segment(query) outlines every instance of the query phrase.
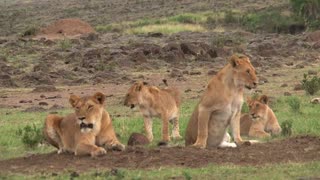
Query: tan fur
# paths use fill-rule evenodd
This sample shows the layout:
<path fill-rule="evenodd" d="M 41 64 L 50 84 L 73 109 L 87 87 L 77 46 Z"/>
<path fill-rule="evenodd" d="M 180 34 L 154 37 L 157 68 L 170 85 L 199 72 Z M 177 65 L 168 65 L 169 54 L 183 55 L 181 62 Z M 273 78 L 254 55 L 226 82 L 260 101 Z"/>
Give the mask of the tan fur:
<path fill-rule="evenodd" d="M 151 143 L 153 139 L 152 126 L 152 117 L 158 117 L 162 119 L 162 140 L 166 142 L 170 141 L 169 130 L 169 121 L 173 123 L 173 127 L 172 134 L 173 138 L 180 138 L 179 127 L 179 113 L 180 99 L 180 95 L 179 91 L 175 88 L 170 88 L 160 89 L 154 86 L 149 86 L 142 82 L 136 82 L 130 87 L 126 96 L 124 104 L 131 107 L 138 106 L 144 118 L 144 124 L 147 137 Z"/>
<path fill-rule="evenodd" d="M 109 114 L 105 111 L 104 107 L 105 95 L 99 92 L 91 96 L 79 97 L 75 95 L 71 95 L 69 101 L 76 112 L 60 118 L 60 116 L 49 114 L 45 120 L 44 133 L 46 139 L 50 144 L 59 149 L 57 153 L 66 152 L 71 152 L 77 155 L 84 155 L 89 154 L 94 157 L 95 156 L 101 155 L 106 153 L 105 148 L 116 148 L 120 150 L 124 150 L 125 146 L 119 142 L 115 134 Z M 81 123 L 88 125 L 88 124 L 92 124 L 93 128 L 84 127 L 80 128 Z"/>
<path fill-rule="evenodd" d="M 252 89 L 256 87 L 257 81 L 256 72 L 253 66 L 252 66 L 248 57 L 243 55 L 232 55 L 228 64 L 211 79 L 199 103 L 196 107 L 189 121 L 186 132 L 186 145 L 192 145 L 199 148 L 212 147 L 218 147 L 222 141 L 227 128 L 230 124 L 234 140 L 238 145 L 244 143 L 240 136 L 240 115 L 243 102 L 243 94 L 244 88 Z"/>
<path fill-rule="evenodd" d="M 268 105 L 268 97 L 264 95 L 257 100 L 248 99 L 247 101 L 249 108 L 249 114 L 245 114 L 241 117 L 240 124 L 240 129 L 241 135 L 259 138 L 266 138 L 271 136 L 270 133 L 274 135 L 276 135 L 280 134 L 281 130 L 281 128 L 275 115 L 271 108 Z"/>

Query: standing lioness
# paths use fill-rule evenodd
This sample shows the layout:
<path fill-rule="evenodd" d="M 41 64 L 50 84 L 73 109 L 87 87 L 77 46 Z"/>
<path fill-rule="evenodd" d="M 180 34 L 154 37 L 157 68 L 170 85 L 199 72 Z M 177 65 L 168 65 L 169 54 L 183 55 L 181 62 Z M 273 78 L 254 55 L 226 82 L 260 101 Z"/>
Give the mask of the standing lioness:
<path fill-rule="evenodd" d="M 125 146 L 119 142 L 115 134 L 109 114 L 104 110 L 105 95 L 99 92 L 91 96 L 79 97 L 75 95 L 71 95 L 69 101 L 76 112 L 63 117 L 55 115 L 48 115 L 45 122 L 44 130 L 44 134 L 47 141 L 58 149 L 58 154 L 65 151 L 74 153 L 76 155 L 84 155 L 89 154 L 92 156 L 98 156 L 106 153 L 105 148 L 115 148 L 120 150 L 124 150 Z"/>
<path fill-rule="evenodd" d="M 141 112 L 144 118 L 144 125 L 147 137 L 150 142 L 153 140 L 152 125 L 152 117 L 160 117 L 162 120 L 162 141 L 166 142 L 170 141 L 169 130 L 169 121 L 173 121 L 173 127 L 172 134 L 173 138 L 180 138 L 179 127 L 179 113 L 180 99 L 180 95 L 179 91 L 175 88 L 170 88 L 160 89 L 154 86 L 150 86 L 145 83 L 141 82 L 135 82 L 129 89 L 125 99 L 124 105 L 134 108 L 136 105 L 139 106 Z M 163 82 L 166 84 L 166 81 Z"/>
<path fill-rule="evenodd" d="M 256 71 L 253 66 L 252 66 L 248 57 L 243 55 L 232 55 L 228 64 L 211 79 L 199 103 L 196 107 L 187 126 L 186 135 L 186 145 L 191 145 L 202 148 L 209 147 L 218 147 L 222 141 L 227 128 L 230 124 L 234 140 L 237 144 L 241 144 L 243 142 L 240 136 L 240 117 L 243 100 L 243 94 L 244 88 L 250 89 L 256 87 L 257 83 Z"/>

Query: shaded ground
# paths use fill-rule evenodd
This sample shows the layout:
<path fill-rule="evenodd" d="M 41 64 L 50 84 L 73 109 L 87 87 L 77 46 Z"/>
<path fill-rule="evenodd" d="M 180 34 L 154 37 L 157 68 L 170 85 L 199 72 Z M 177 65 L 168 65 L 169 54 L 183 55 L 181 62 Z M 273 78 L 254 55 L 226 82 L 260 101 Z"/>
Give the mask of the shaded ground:
<path fill-rule="evenodd" d="M 216 164 L 256 165 L 257 166 L 267 164 L 297 162 L 306 162 L 320 160 L 320 137 L 300 136 L 261 144 L 257 144 L 249 146 L 244 146 L 233 149 L 207 149 L 201 150 L 188 147 L 189 148 L 181 147 L 161 148 L 149 149 L 141 147 L 130 147 L 124 152 L 110 152 L 105 156 L 94 159 L 90 157 L 76 157 L 70 154 L 58 155 L 54 153 L 37 155 L 0 161 L 0 172 L 21 172 L 25 173 L 40 172 L 58 172 L 73 169 L 79 172 L 93 168 L 97 168 L 101 169 L 106 168 L 129 168 L 133 169 L 140 168 L 144 169 L 153 168 L 157 168 L 165 166 L 196 167 L 202 167 L 211 163 Z"/>

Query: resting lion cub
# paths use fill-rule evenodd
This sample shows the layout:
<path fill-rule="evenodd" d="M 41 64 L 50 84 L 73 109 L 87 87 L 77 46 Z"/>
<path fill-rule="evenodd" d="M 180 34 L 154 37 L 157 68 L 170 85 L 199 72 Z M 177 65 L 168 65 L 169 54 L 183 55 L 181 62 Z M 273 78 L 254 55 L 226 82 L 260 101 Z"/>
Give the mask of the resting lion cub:
<path fill-rule="evenodd" d="M 249 107 L 249 114 L 244 114 L 241 118 L 240 123 L 241 131 L 240 129 L 241 135 L 243 135 L 253 137 L 262 138 L 266 138 L 271 136 L 270 133 L 274 135 L 276 135 L 280 134 L 281 130 L 281 128 L 275 115 L 271 108 L 268 105 L 269 99 L 267 96 L 263 95 L 257 99 L 258 100 L 248 98 L 247 102 Z"/>
<path fill-rule="evenodd" d="M 96 156 L 106 154 L 106 151 L 104 147 L 111 148 L 116 148 L 120 150 L 124 150 L 125 146 L 119 142 L 115 134 L 109 114 L 104 110 L 105 95 L 99 92 L 91 96 L 79 97 L 75 95 L 71 95 L 69 101 L 76 112 L 63 117 L 52 114 L 48 115 L 45 121 L 44 132 L 45 137 L 48 142 L 55 147 L 58 148 L 58 153 L 65 152 L 71 152 L 77 155 L 87 155 Z"/>
<path fill-rule="evenodd" d="M 240 117 L 243 100 L 243 94 L 244 88 L 251 89 L 256 87 L 257 83 L 257 79 L 256 72 L 253 66 L 252 66 L 248 57 L 244 55 L 234 55 L 229 58 L 229 63 L 211 79 L 199 103 L 196 107 L 191 117 L 187 127 L 185 141 L 186 139 L 186 145 L 192 145 L 199 148 L 212 147 L 218 147 L 222 142 L 228 126 L 230 125 L 234 140 L 238 145 L 244 143 L 240 136 Z"/>
<path fill-rule="evenodd" d="M 125 99 L 124 105 L 133 108 L 138 105 L 142 114 L 144 118 L 144 125 L 147 137 L 150 142 L 153 140 L 152 125 L 152 117 L 158 117 L 162 119 L 162 141 L 166 142 L 170 141 L 169 130 L 169 121 L 173 121 L 173 127 L 172 134 L 173 138 L 181 138 L 179 131 L 179 114 L 180 98 L 180 94 L 178 90 L 174 88 L 170 88 L 160 89 L 154 86 L 150 86 L 145 83 L 141 82 L 135 82 L 129 89 Z M 166 81 L 163 82 L 166 84 Z"/>

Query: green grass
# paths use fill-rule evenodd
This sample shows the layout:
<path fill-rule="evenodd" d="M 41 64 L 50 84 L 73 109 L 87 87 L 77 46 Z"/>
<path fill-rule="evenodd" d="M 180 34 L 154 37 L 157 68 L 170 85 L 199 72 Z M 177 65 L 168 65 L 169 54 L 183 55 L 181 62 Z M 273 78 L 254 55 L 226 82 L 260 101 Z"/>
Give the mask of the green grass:
<path fill-rule="evenodd" d="M 173 168 L 165 167 L 157 169 L 141 170 L 136 170 L 120 169 L 118 175 L 110 175 L 108 170 L 98 170 L 85 172 L 81 172 L 79 179 L 86 179 L 90 178 L 101 179 L 151 179 L 156 177 L 158 179 L 167 179 L 171 177 L 179 177 L 187 179 L 191 177 L 194 179 L 258 179 L 288 179 L 302 177 L 319 177 L 320 162 L 311 162 L 303 164 L 292 164 L 270 165 L 260 167 L 227 165 L 211 165 L 201 168 Z M 53 151 L 54 148 L 45 144 L 34 148 L 28 148 L 21 142 L 21 137 L 17 135 L 17 130 L 26 126 L 34 124 L 41 129 L 47 112 L 43 112 L 29 113 L 16 110 L 0 109 L 0 133 L 6 136 L 0 136 L 0 159 L 5 159 L 23 156 L 32 153 L 47 153 Z M 300 113 L 293 112 L 288 101 L 291 97 L 279 97 L 273 102 L 272 106 L 278 119 L 280 124 L 284 121 L 289 120 L 293 121 L 293 135 L 307 134 L 320 136 L 320 122 L 318 118 L 320 113 L 318 105 L 310 104 L 309 101 L 310 97 L 305 95 L 296 97 L 300 99 Z M 114 117 L 113 122 L 115 130 L 120 136 L 120 141 L 126 143 L 130 134 L 134 132 L 144 133 L 143 124 L 143 120 L 140 114 L 133 112 L 128 108 L 116 105 L 108 105 L 107 110 L 111 115 L 119 114 L 121 117 Z M 188 100 L 183 103 L 181 110 L 180 127 L 182 136 L 184 136 L 188 120 L 196 104 L 197 100 Z M 52 177 L 51 174 L 35 174 L 31 175 L 7 174 L 2 176 L 11 179 L 18 179 L 22 178 L 29 179 L 37 178 L 62 179 L 68 179 L 70 175 L 70 171 L 66 171 Z M 153 129 L 155 140 L 149 147 L 155 147 L 161 136 L 161 121 L 155 119 Z M 72 112 L 70 108 L 59 112 L 60 116 Z M 184 140 L 171 142 L 175 145 L 184 145 Z M 281 136 L 279 138 L 286 138 Z"/>

